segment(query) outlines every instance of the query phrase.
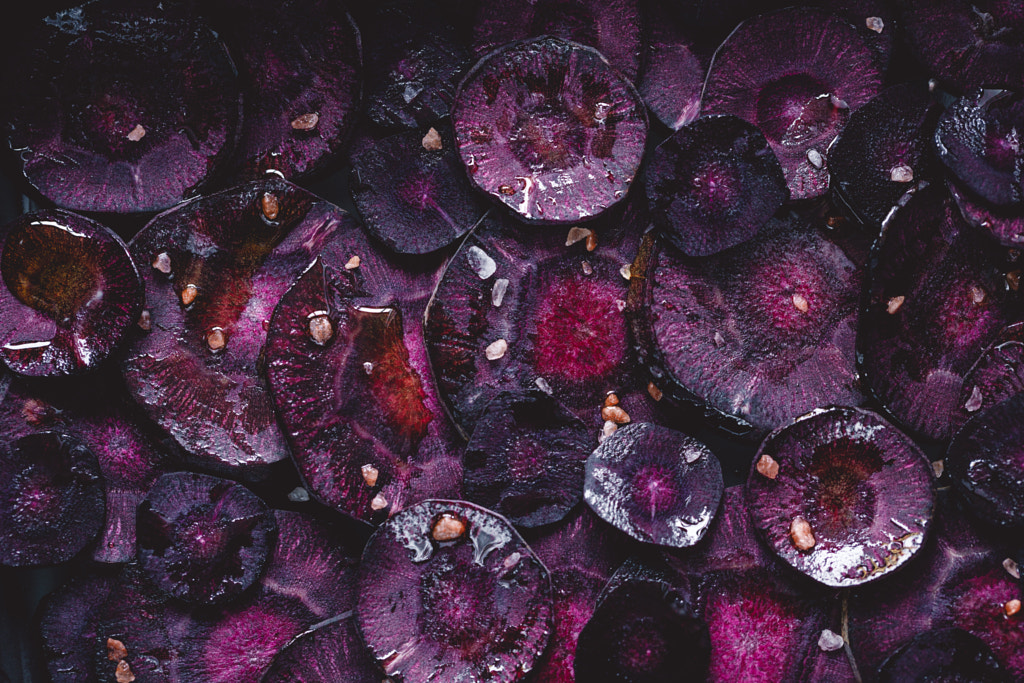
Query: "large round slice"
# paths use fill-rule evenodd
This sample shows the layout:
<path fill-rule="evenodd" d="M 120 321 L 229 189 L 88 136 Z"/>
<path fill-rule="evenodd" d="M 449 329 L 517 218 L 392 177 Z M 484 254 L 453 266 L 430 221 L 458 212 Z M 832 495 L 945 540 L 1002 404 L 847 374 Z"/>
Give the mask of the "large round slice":
<path fill-rule="evenodd" d="M 775 553 L 790 565 L 819 582 L 834 587 L 853 586 L 877 579 L 904 565 L 920 549 L 930 526 L 934 504 L 933 473 L 928 459 L 908 437 L 874 413 L 851 407 L 814 411 L 769 435 L 755 454 L 746 489 L 748 507 L 756 528 Z"/>
<path fill-rule="evenodd" d="M 738 247 L 707 258 L 689 258 L 649 237 L 634 267 L 642 276 L 631 283 L 630 306 L 641 350 L 662 391 L 682 401 L 699 403 L 723 419 L 731 430 L 767 432 L 812 409 L 826 404 L 858 405 L 862 399 L 855 363 L 854 340 L 868 242 L 863 234 L 850 229 L 824 230 L 791 217 L 785 220 L 774 219 L 754 239 Z"/>
<path fill-rule="evenodd" d="M 487 510 L 465 502 L 435 500 L 423 502 L 396 515 L 376 531 L 365 547 L 359 570 L 357 616 L 362 638 L 385 674 L 402 681 L 453 680 L 486 680 L 498 683 L 524 680 L 546 647 L 551 628 L 552 592 L 549 572 L 506 520 Z"/>
<path fill-rule="evenodd" d="M 881 87 L 881 75 L 872 53 L 855 28 L 844 20 L 826 11 L 799 7 L 758 16 L 741 24 L 717 50 L 709 70 L 702 98 L 702 114 L 734 114 L 759 127 L 781 163 L 793 199 L 813 198 L 822 194 L 829 188 L 827 148 L 843 128 L 850 114 L 873 97 Z"/>
<path fill-rule="evenodd" d="M 92 2 L 56 13 L 24 35 L 17 63 L 4 70 L 5 107 L 10 125 L 9 146 L 20 154 L 26 179 L 46 198 L 63 207 L 74 210 L 121 213 L 164 210 L 196 192 L 232 150 L 241 113 L 241 101 L 234 66 L 218 37 L 203 21 L 180 5 L 118 0 L 111 2 Z"/>
<path fill-rule="evenodd" d="M 47 210 L 24 215 L 0 229 L 0 273 L 4 282 L 0 287 L 0 359 L 16 373 L 35 376 L 58 376 L 78 373 L 94 369 L 105 361 L 139 319 L 143 303 L 143 292 L 139 274 L 122 240 L 109 229 L 89 219 L 62 210 Z"/>
<path fill-rule="evenodd" d="M 526 220 L 545 223 L 571 223 L 592 218 L 623 199 L 638 169 L 644 149 L 648 127 L 646 110 L 635 88 L 608 65 L 598 52 L 582 45 L 549 36 L 510 44 L 484 57 L 470 70 L 460 87 L 451 114 L 461 157 L 474 184 Z"/>
<path fill-rule="evenodd" d="M 951 416 L 951 427 L 954 432 L 981 410 L 989 408 L 1024 391 L 1024 322 L 1007 327 L 987 351 L 979 359 L 965 376 L 958 403 Z"/>
<path fill-rule="evenodd" d="M 270 398 L 256 367 L 275 305 L 294 280 L 310 265 L 323 243 L 350 219 L 337 207 L 282 179 L 270 178 L 188 202 L 153 219 L 130 243 L 131 254 L 143 269 L 151 330 L 138 336 L 122 364 L 130 391 L 156 422 L 166 429 L 200 466 L 257 477 L 269 464 L 285 459 L 289 453 L 277 424 Z"/>

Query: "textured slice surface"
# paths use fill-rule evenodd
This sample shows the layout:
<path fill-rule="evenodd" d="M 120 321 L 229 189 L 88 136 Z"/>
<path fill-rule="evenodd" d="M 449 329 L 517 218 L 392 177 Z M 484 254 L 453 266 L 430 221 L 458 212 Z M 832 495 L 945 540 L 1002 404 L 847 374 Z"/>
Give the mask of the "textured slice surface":
<path fill-rule="evenodd" d="M 379 683 L 380 676 L 377 668 L 367 654 L 358 634 L 353 613 L 349 612 L 317 625 L 289 642 L 276 657 L 260 683 Z"/>
<path fill-rule="evenodd" d="M 881 683 L 891 683 L 945 681 L 971 683 L 1007 683 L 1010 679 L 988 646 L 980 639 L 956 627 L 929 631 L 920 634 L 891 654 L 879 669 L 877 679 Z"/>
<path fill-rule="evenodd" d="M 993 344 L 981 357 L 965 376 L 961 391 L 960 400 L 951 417 L 953 433 L 957 430 L 981 409 L 987 409 L 1019 393 L 1024 391 L 1024 322 L 1007 327 Z"/>

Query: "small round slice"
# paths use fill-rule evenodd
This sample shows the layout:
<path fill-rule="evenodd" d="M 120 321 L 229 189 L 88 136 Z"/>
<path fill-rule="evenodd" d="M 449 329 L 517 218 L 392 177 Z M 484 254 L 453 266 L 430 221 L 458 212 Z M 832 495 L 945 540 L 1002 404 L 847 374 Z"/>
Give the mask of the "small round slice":
<path fill-rule="evenodd" d="M 939 119 L 935 135 L 935 143 L 939 158 L 964 186 L 985 201 L 998 206 L 1020 204 L 1024 199 L 1024 152 L 1021 148 L 1020 131 L 1024 129 L 1024 97 L 1014 91 L 977 89 L 953 103 Z"/>
<path fill-rule="evenodd" d="M 881 85 L 881 74 L 871 51 L 852 25 L 832 14 L 821 10 L 801 7 L 786 9 L 752 18 L 739 25 L 718 49 L 709 70 L 702 98 L 702 114 L 734 114 L 759 127 L 781 163 L 792 199 L 805 199 L 820 196 L 829 188 L 827 148 L 843 128 L 850 114 L 877 94 Z"/>
<path fill-rule="evenodd" d="M 776 554 L 799 571 L 830 587 L 856 586 L 882 577 L 908 562 L 921 547 L 930 526 L 934 504 L 933 475 L 930 462 L 911 440 L 876 414 L 855 408 L 833 408 L 811 412 L 768 436 L 755 455 L 745 490 L 753 523 Z"/>
<path fill-rule="evenodd" d="M 717 458 L 704 444 L 675 430 L 649 423 L 633 423 L 619 429 L 596 449 L 587 460 L 584 497 L 587 503 L 601 518 L 637 540 L 669 547 L 688 547 L 697 543 L 704 535 L 717 511 L 723 489 L 722 470 Z"/>
<path fill-rule="evenodd" d="M 197 473 L 177 472 L 164 475 L 158 479 L 138 509 L 138 558 L 142 568 L 155 585 L 174 597 L 192 604 L 207 605 L 226 602 L 244 592 L 261 576 L 274 541 L 276 521 L 264 502 L 243 486 L 231 481 Z"/>
<path fill-rule="evenodd" d="M 4 89 L 10 125 L 9 146 L 20 154 L 26 179 L 46 198 L 67 209 L 95 212 L 149 212 L 165 209 L 196 193 L 233 149 L 241 112 L 241 98 L 233 64 L 220 40 L 204 21 L 180 5 L 149 0 L 138 2 L 91 2 L 55 13 L 25 36 L 26 43 L 18 52 L 18 63 L 5 70 Z"/>
<path fill-rule="evenodd" d="M 748 240 L 761 229 L 789 197 L 781 167 L 763 135 L 754 126 L 735 116 L 703 117 L 680 129 L 656 149 L 647 171 L 647 186 L 653 219 L 667 237 L 688 256 L 705 256 L 719 252 Z"/>
<path fill-rule="evenodd" d="M 460 86 L 451 114 L 460 154 L 474 184 L 517 213 L 523 220 L 548 224 L 571 223 L 595 217 L 624 198 L 641 162 L 648 126 L 646 110 L 636 89 L 612 68 L 596 50 L 559 38 L 545 37 L 513 43 L 486 56 L 471 69 Z"/>
<path fill-rule="evenodd" d="M 0 446 L 0 565 L 19 567 L 55 564 L 69 560 L 96 538 L 104 523 L 104 489 L 100 470 L 95 455 L 78 440 L 54 431 L 27 435 Z"/>
<path fill-rule="evenodd" d="M 4 282 L 0 287 L 0 359 L 16 373 L 33 376 L 61 376 L 93 370 L 107 359 L 138 320 L 143 306 L 143 291 L 139 273 L 122 240 L 109 229 L 89 219 L 62 210 L 47 210 L 23 215 L 0 230 L 0 273 Z"/>
<path fill-rule="evenodd" d="M 940 628 L 921 633 L 889 655 L 878 671 L 876 680 L 880 683 L 930 683 L 934 681 L 948 681 L 958 683 L 1008 683 L 1011 679 L 992 651 L 984 641 L 968 632 L 958 628 Z"/>
<path fill-rule="evenodd" d="M 452 680 L 484 680 L 501 683 L 523 680 L 545 650 L 551 629 L 552 599 L 551 579 L 545 567 L 506 520 L 492 512 L 466 502 L 430 500 L 411 507 L 396 515 L 376 531 L 365 547 L 359 569 L 357 617 L 362 639 L 386 675 L 403 681 Z"/>

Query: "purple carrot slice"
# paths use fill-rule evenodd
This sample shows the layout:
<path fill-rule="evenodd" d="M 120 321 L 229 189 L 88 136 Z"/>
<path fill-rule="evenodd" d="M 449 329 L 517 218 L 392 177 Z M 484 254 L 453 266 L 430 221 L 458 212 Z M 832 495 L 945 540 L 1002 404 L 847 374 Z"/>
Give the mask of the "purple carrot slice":
<path fill-rule="evenodd" d="M 366 113 L 371 121 L 388 128 L 414 129 L 431 125 L 448 116 L 459 80 L 471 63 L 471 55 L 452 27 L 444 19 L 441 3 L 422 0 L 392 0 L 353 10 L 365 12 L 358 19 L 365 36 L 367 73 L 366 86 Z"/>
<path fill-rule="evenodd" d="M 355 24 L 340 3 L 329 0 L 286 0 L 282 2 L 251 2 L 239 0 L 217 0 L 214 13 L 219 16 L 218 28 L 222 31 L 238 64 L 244 91 L 244 114 L 240 140 L 233 164 L 234 176 L 244 179 L 260 179 L 270 169 L 290 179 L 307 175 L 323 168 L 348 140 L 359 110 L 363 75 L 360 36 Z"/>
<path fill-rule="evenodd" d="M 557 38 L 545 37 L 509 44 L 483 57 L 464 78 L 452 109 L 452 119 L 460 154 L 474 184 L 528 221 L 552 224 L 573 223 L 595 217 L 624 198 L 641 162 L 648 127 L 646 110 L 635 88 L 612 69 L 598 52 L 582 45 Z"/>
<path fill-rule="evenodd" d="M 502 393 L 492 400 L 479 419 L 465 451 L 464 495 L 466 499 L 491 509 L 504 516 L 517 527 L 535 527 L 559 521 L 582 499 L 584 467 L 592 448 L 593 436 L 590 429 L 556 400 L 539 390 L 525 393 Z"/>
<path fill-rule="evenodd" d="M 1024 526 L 1024 413 L 1024 391 L 979 412 L 966 423 L 954 437 L 947 452 L 945 462 L 955 487 L 971 509 L 983 519 L 1002 526 L 1017 527 Z"/>
<path fill-rule="evenodd" d="M 479 57 L 512 41 L 548 35 L 593 47 L 602 53 L 611 65 L 632 81 L 636 79 L 639 69 L 641 50 L 641 23 L 636 0 L 612 0 L 601 2 L 590 0 L 511 0 L 501 5 L 481 3 L 474 30 L 474 51 Z"/>
<path fill-rule="evenodd" d="M 489 680 L 499 683 L 524 680 L 544 651 L 551 630 L 552 590 L 549 572 L 505 518 L 467 502 L 435 500 L 420 503 L 396 515 L 376 531 L 365 546 L 359 570 L 357 617 L 363 640 L 386 675 L 405 681 L 427 680 L 440 675 L 451 680 Z"/>
<path fill-rule="evenodd" d="M 879 226 L 904 193 L 918 181 L 931 178 L 935 175 L 929 138 L 938 112 L 933 99 L 926 86 L 920 83 L 902 83 L 887 88 L 851 115 L 847 124 L 828 152 L 829 166 L 836 189 L 858 217 L 873 225 Z"/>
<path fill-rule="evenodd" d="M 153 219 L 130 243 L 133 258 L 143 266 L 151 331 L 138 335 L 122 365 L 130 391 L 151 417 L 190 453 L 196 466 L 253 478 L 265 474 L 267 466 L 288 457 L 288 451 L 257 364 L 274 306 L 290 285 L 311 264 L 327 237 L 350 220 L 342 210 L 298 187 L 275 177 L 191 201 Z"/>
<path fill-rule="evenodd" d="M 276 531 L 275 520 L 264 502 L 243 486 L 232 481 L 197 473 L 176 472 L 163 475 L 157 480 L 138 508 L 138 554 L 140 566 L 154 584 L 172 596 L 191 604 L 208 605 L 223 603 L 234 599 L 255 583 L 265 568 Z"/>
<path fill-rule="evenodd" d="M 938 157 L 963 185 L 983 200 L 998 206 L 1016 205 L 1024 201 L 1024 151 L 1020 150 L 1019 130 L 1024 129 L 1024 97 L 1014 91 L 976 89 L 954 102 L 939 119 L 934 139 Z"/>
<path fill-rule="evenodd" d="M 709 665 L 711 645 L 707 624 L 695 612 L 694 598 L 689 587 L 672 581 L 668 574 L 631 560 L 616 572 L 607 586 L 593 615 L 580 635 L 575 662 L 576 680 L 580 683 L 661 683 L 703 680 Z"/>
<path fill-rule="evenodd" d="M 565 232 L 524 235 L 510 219 L 492 214 L 466 239 L 445 270 L 426 313 L 425 336 L 437 386 L 460 430 L 468 437 L 487 404 L 500 392 L 539 389 L 553 396 L 577 416 L 599 428 L 607 418 L 600 416 L 607 393 L 622 395 L 647 384 L 632 356 L 624 311 L 627 285 L 624 275 L 636 252 L 639 230 L 613 223 L 590 229 L 576 226 Z M 618 420 L 628 417 L 633 404 L 623 401 L 619 407 Z M 586 251 L 588 241 L 596 250 Z"/>
<path fill-rule="evenodd" d="M 949 438 L 951 416 L 960 395 L 965 374 L 1006 325 L 1024 317 L 1023 297 L 1007 285 L 1007 274 L 1015 269 L 1008 250 L 992 243 L 965 224 L 941 185 L 931 185 L 914 192 L 886 222 L 881 240 L 874 246 L 871 277 L 858 338 L 861 367 L 867 385 L 891 415 L 911 430 L 931 439 Z"/>
<path fill-rule="evenodd" d="M 281 299 L 270 322 L 265 353 L 270 390 L 296 463 L 311 495 L 327 505 L 364 521 L 378 522 L 413 502 L 440 495 L 457 495 L 461 487 L 461 442 L 445 417 L 438 393 L 432 385 L 422 329 L 419 324 L 443 262 L 439 256 L 420 259 L 415 266 L 397 261 L 372 244 L 355 223 L 346 222 L 325 245 L 319 258 Z"/>
<path fill-rule="evenodd" d="M 235 142 L 241 111 L 241 100 L 234 67 L 221 41 L 205 22 L 182 7 L 157 3 L 158 2 L 91 2 L 55 13 L 26 35 L 18 66 L 4 71 L 10 147 L 20 154 L 24 176 L 35 189 L 59 206 L 73 210 L 123 213 L 160 211 L 198 192 L 231 151 Z"/>
<path fill-rule="evenodd" d="M 43 658 L 52 683 L 89 683 L 95 680 L 93 661 L 93 651 L 97 636 L 96 627 L 97 611 L 105 602 L 116 584 L 113 578 L 92 574 L 83 574 L 73 578 L 43 599 L 38 609 L 37 616 Z"/>
<path fill-rule="evenodd" d="M 672 130 L 677 130 L 695 120 L 699 116 L 701 96 L 711 52 L 703 48 L 695 38 L 696 31 L 673 12 L 658 2 L 649 2 L 644 8 L 644 22 L 647 34 L 644 41 L 645 51 L 644 67 L 637 88 L 647 106 L 657 119 Z"/>
<path fill-rule="evenodd" d="M 16 567 L 56 564 L 71 559 L 95 539 L 103 526 L 104 512 L 104 485 L 96 457 L 87 447 L 75 438 L 54 431 L 23 436 L 0 445 L 0 565 Z"/>
<path fill-rule="evenodd" d="M 708 256 L 749 240 L 761 229 L 788 198 L 788 189 L 779 163 L 764 137 L 756 127 L 734 116 L 715 116 L 702 118 L 676 132 L 655 150 L 647 171 L 647 189 L 654 221 L 666 237 L 688 256 Z"/>
<path fill-rule="evenodd" d="M 991 407 L 1024 391 L 1024 323 L 1017 323 L 1006 328 L 992 345 L 979 359 L 965 376 L 960 395 L 960 400 L 951 417 L 951 428 L 954 433 L 981 409 Z"/>
<path fill-rule="evenodd" d="M 755 454 L 745 491 L 753 523 L 773 551 L 791 566 L 827 586 L 842 587 L 858 585 L 875 580 L 901 567 L 919 551 L 930 526 L 934 504 L 933 475 L 930 462 L 908 437 L 874 413 L 854 408 L 833 408 L 813 412 L 770 434 Z"/>
<path fill-rule="evenodd" d="M 765 433 L 812 409 L 831 403 L 857 406 L 862 400 L 855 364 L 854 341 L 868 240 L 862 233 L 849 229 L 827 231 L 791 217 L 772 220 L 754 239 L 741 246 L 704 259 L 688 258 L 648 237 L 633 269 L 642 276 L 631 283 L 630 302 L 634 329 L 644 357 L 662 391 L 680 401 L 706 406 L 707 412 L 732 431 Z"/>
<path fill-rule="evenodd" d="M 314 626 L 288 643 L 275 658 L 270 668 L 262 679 L 260 683 L 379 683 L 380 675 L 375 664 L 369 657 L 360 639 L 353 613 L 348 612 Z"/>
<path fill-rule="evenodd" d="M 878 671 L 877 680 L 881 683 L 924 683 L 934 681 L 954 681 L 968 683 L 1009 683 L 1010 679 L 989 647 L 980 639 L 961 629 L 955 628 L 943 628 L 921 633 L 889 655 Z"/>
<path fill-rule="evenodd" d="M 962 92 L 976 87 L 1024 89 L 1024 9 L 1017 3 L 998 0 L 897 0 L 903 32 L 917 57 L 945 84 Z"/>
<path fill-rule="evenodd" d="M 0 230 L 0 271 L 3 281 L 0 293 L 0 357 L 11 370 L 21 374 L 35 376 L 62 376 L 93 370 L 107 359 L 139 319 L 143 304 L 143 290 L 139 275 L 123 241 L 109 229 L 89 219 L 61 210 L 48 210 L 22 215 Z"/>
<path fill-rule="evenodd" d="M 712 61 L 702 95 L 702 114 L 734 114 L 759 127 L 781 163 L 792 199 L 805 199 L 820 196 L 829 188 L 827 150 L 853 112 L 873 97 L 880 90 L 881 76 L 872 53 L 852 25 L 832 14 L 819 9 L 790 8 L 752 18 L 740 24 L 719 48 Z"/>
<path fill-rule="evenodd" d="M 583 495 L 587 503 L 601 518 L 637 540 L 669 547 L 689 547 L 702 539 L 717 511 L 723 488 L 722 470 L 717 458 L 703 443 L 674 430 L 649 423 L 633 423 L 621 428 L 602 442 L 587 460 Z"/>
<path fill-rule="evenodd" d="M 1024 206 L 1016 205 L 1005 207 L 994 206 L 971 196 L 966 189 L 959 187 L 954 181 L 946 181 L 949 189 L 963 217 L 970 225 L 981 228 L 989 233 L 1000 243 L 1008 247 L 1020 248 L 1024 243 Z"/>
<path fill-rule="evenodd" d="M 353 169 L 351 186 L 354 200 L 368 230 L 393 251 L 406 254 L 424 254 L 446 247 L 466 234 L 482 219 L 486 209 L 465 175 L 449 125 L 439 123 L 425 132 L 411 131 L 376 140 L 366 140 L 352 156 Z"/>
<path fill-rule="evenodd" d="M 876 64 L 883 73 L 888 69 L 898 30 L 898 15 L 896 10 L 888 0 L 817 0 L 814 4 L 844 18 L 857 28 L 859 34 L 873 52 Z"/>

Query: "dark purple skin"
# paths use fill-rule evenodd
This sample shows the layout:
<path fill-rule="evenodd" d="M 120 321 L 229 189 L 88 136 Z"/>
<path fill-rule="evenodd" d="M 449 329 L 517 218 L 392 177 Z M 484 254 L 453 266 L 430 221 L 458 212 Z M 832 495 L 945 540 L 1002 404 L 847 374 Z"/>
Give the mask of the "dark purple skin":
<path fill-rule="evenodd" d="M 64 562 L 75 556 L 96 538 L 103 526 L 105 497 L 102 476 L 95 455 L 80 440 L 55 432 L 44 432 L 23 436 L 0 444 L 0 565 L 12 567 L 42 566 Z"/>
<path fill-rule="evenodd" d="M 722 471 L 717 458 L 704 444 L 675 430 L 649 423 L 633 423 L 620 428 L 603 441 L 587 460 L 583 499 L 600 517 L 621 531 L 642 542 L 677 548 L 692 546 L 702 539 L 717 511 L 723 488 Z"/>
<path fill-rule="evenodd" d="M 1021 204 L 1024 199 L 1024 152 L 1020 149 L 1019 132 L 1024 126 L 1024 97 L 1014 91 L 977 89 L 972 91 L 952 104 L 939 119 L 934 140 L 938 157 L 966 188 L 986 202 L 1001 207 Z"/>
<path fill-rule="evenodd" d="M 704 259 L 688 258 L 648 236 L 634 267 L 642 276 L 631 283 L 629 310 L 641 353 L 663 392 L 681 402 L 702 405 L 709 416 L 732 432 L 763 434 L 812 409 L 831 403 L 857 406 L 863 399 L 855 365 L 854 338 L 868 244 L 864 233 L 846 227 L 831 232 L 806 224 L 800 218 L 773 219 L 754 239 L 741 246 Z"/>
<path fill-rule="evenodd" d="M 410 129 L 425 128 L 448 116 L 460 78 L 472 63 L 471 55 L 450 25 L 445 23 L 440 4 L 426 0 L 393 1 L 353 7 L 353 11 L 364 12 L 358 16 L 359 24 L 366 38 L 366 114 L 372 122 L 390 129 Z"/>
<path fill-rule="evenodd" d="M 287 644 L 275 658 L 270 668 L 262 679 L 260 683 L 379 683 L 380 675 L 375 663 L 369 658 L 360 639 L 353 613 L 348 612 L 316 625 Z"/>
<path fill-rule="evenodd" d="M 971 196 L 966 189 L 959 187 L 955 182 L 948 180 L 947 185 L 964 219 L 971 225 L 987 231 L 1002 245 L 1020 249 L 1024 242 L 1024 206 L 997 207 L 982 201 Z"/>
<path fill-rule="evenodd" d="M 1012 0 L 899 0 L 895 3 L 900 12 L 903 33 L 918 58 L 945 84 L 961 92 L 977 87 L 1023 89 L 1024 85 L 1024 8 Z"/>
<path fill-rule="evenodd" d="M 139 275 L 123 241 L 109 229 L 87 218 L 61 210 L 45 210 L 23 215 L 0 229 L 0 271 L 3 281 L 0 291 L 0 359 L 13 371 L 27 376 L 48 377 L 71 375 L 94 370 L 111 355 L 139 319 L 143 304 L 143 290 Z"/>
<path fill-rule="evenodd" d="M 217 0 L 213 14 L 219 15 L 218 28 L 222 31 L 238 64 L 244 92 L 244 113 L 241 135 L 232 165 L 235 179 L 258 180 L 270 169 L 291 180 L 322 170 L 347 142 L 359 112 L 363 77 L 362 52 L 359 30 L 340 3 L 329 0 L 287 0 L 283 2 L 251 2 L 247 0 Z"/>
<path fill-rule="evenodd" d="M 127 406 L 127 398 L 119 380 L 112 378 L 110 370 L 97 376 L 92 375 L 73 385 L 65 384 L 53 387 L 29 386 L 17 380 L 6 388 L 0 380 L 0 431 L 11 438 L 44 431 L 58 431 L 74 435 L 96 455 L 105 486 L 106 510 L 104 529 L 93 550 L 93 560 L 103 563 L 124 563 L 134 558 L 136 551 L 136 508 L 155 479 L 174 462 L 161 445 L 143 428 Z"/>
<path fill-rule="evenodd" d="M 670 129 L 677 130 L 693 121 L 699 116 L 701 94 L 711 52 L 695 41 L 695 31 L 660 3 L 653 1 L 644 6 L 644 23 L 647 34 L 644 41 L 645 51 L 644 67 L 637 88 L 647 106 L 657 119 Z"/>
<path fill-rule="evenodd" d="M 423 681 L 440 676 L 447 680 L 487 680 L 499 683 L 525 680 L 546 647 L 552 627 L 552 587 L 549 572 L 507 521 L 495 513 L 463 501 L 426 501 L 401 512 L 376 531 L 366 545 L 359 568 L 357 618 L 362 639 L 386 675 L 401 681 Z"/>
<path fill-rule="evenodd" d="M 1006 527 L 1024 527 L 1024 393 L 1018 393 L 1012 397 L 984 409 L 971 418 L 953 438 L 946 456 L 946 467 L 957 490 L 970 508 L 984 520 Z"/>
<path fill-rule="evenodd" d="M 545 35 L 549 35 L 593 47 L 606 57 L 609 63 L 631 81 L 635 81 L 639 70 L 641 51 L 641 23 L 636 0 L 611 0 L 604 2 L 589 0 L 511 0 L 502 4 L 482 3 L 474 29 L 474 52 L 479 57 L 512 41 Z"/>
<path fill-rule="evenodd" d="M 92 574 L 84 574 L 74 578 L 44 598 L 38 609 L 37 616 L 42 652 L 52 683 L 89 683 L 95 680 L 93 661 L 93 651 L 97 636 L 97 610 L 105 603 L 116 584 L 113 578 Z"/>
<path fill-rule="evenodd" d="M 945 628 L 920 633 L 889 656 L 879 669 L 876 680 L 880 683 L 929 683 L 935 681 L 943 681 L 975 683 L 1009 683 L 1010 679 L 988 646 L 980 639 L 961 629 Z"/>
<path fill-rule="evenodd" d="M 959 404 L 954 408 L 951 417 L 951 426 L 953 433 L 981 410 L 995 405 L 1019 393 L 1024 391 L 1024 322 L 1006 327 L 965 376 L 961 391 Z"/>
<path fill-rule="evenodd" d="M 790 8 L 750 19 L 739 25 L 718 49 L 710 66 L 702 97 L 702 114 L 734 114 L 759 127 L 781 163 L 792 199 L 808 199 L 822 195 L 829 187 L 827 150 L 853 112 L 880 91 L 881 75 L 872 53 L 851 24 L 821 9 Z"/>
<path fill-rule="evenodd" d="M 544 36 L 507 45 L 483 57 L 462 80 L 451 116 L 461 156 L 473 184 L 527 221 L 548 224 L 570 224 L 595 217 L 624 198 L 639 167 L 648 130 L 647 112 L 636 89 L 609 66 L 598 52 L 581 44 Z"/>
<path fill-rule="evenodd" d="M 789 197 L 788 189 L 779 163 L 764 137 L 754 126 L 734 116 L 702 117 L 679 130 L 656 149 L 648 166 L 646 180 L 652 216 L 664 235 L 688 256 L 708 256 L 753 238 Z"/>
<path fill-rule="evenodd" d="M 951 435 L 951 416 L 960 397 L 964 376 L 1006 325 L 1024 317 L 1023 295 L 1008 286 L 1007 273 L 1013 272 L 1012 254 L 967 226 L 941 185 L 930 185 L 908 196 L 885 223 L 883 236 L 873 249 L 872 267 L 858 339 L 860 366 L 867 386 L 889 413 L 909 430 L 928 438 L 945 439 Z"/>
<path fill-rule="evenodd" d="M 368 239 L 355 223 L 347 218 L 324 247 L 318 259 L 282 298 L 271 319 L 265 353 L 270 390 L 295 461 L 310 493 L 326 505 L 365 521 L 379 522 L 411 503 L 431 497 L 460 495 L 461 486 L 461 441 L 447 418 L 432 380 L 420 321 L 443 264 L 441 256 L 426 258 L 406 269 Z M 325 323 L 320 342 L 310 333 L 313 320 Z M 358 255 L 359 267 L 350 267 Z"/>
<path fill-rule="evenodd" d="M 220 604 L 234 599 L 256 582 L 264 570 L 276 531 L 275 521 L 266 504 L 246 488 L 232 481 L 196 473 L 177 472 L 164 475 L 157 480 L 138 508 L 138 557 L 141 568 L 155 585 L 177 599 L 196 605 Z"/>
<path fill-rule="evenodd" d="M 506 217 L 490 214 L 452 257 L 427 309 L 425 336 L 437 387 L 460 431 L 468 437 L 485 406 L 500 392 L 543 389 L 598 431 L 603 423 L 600 412 L 607 393 L 619 394 L 622 408 L 631 416 L 636 404 L 624 397 L 648 385 L 632 354 L 624 312 L 627 284 L 621 269 L 632 262 L 644 223 L 630 225 L 632 218 L 593 227 L 599 245 L 593 253 L 585 250 L 585 239 L 566 247 L 567 232 L 548 230 L 528 234 Z M 504 338 L 508 350 L 499 358 L 487 359 L 487 348 Z M 508 281 L 506 293 L 498 299 L 495 292 L 501 281 Z"/>
<path fill-rule="evenodd" d="M 584 466 L 593 446 L 593 435 L 590 429 L 556 400 L 538 389 L 531 392 L 499 394 L 488 406 L 478 421 L 465 451 L 464 495 L 466 499 L 498 512 L 519 528 L 530 528 L 558 522 L 582 499 Z"/>
<path fill-rule="evenodd" d="M 21 155 L 26 180 L 46 198 L 66 209 L 95 212 L 127 213 L 160 211 L 198 192 L 231 151 L 236 139 L 241 111 L 241 99 L 234 66 L 218 36 L 200 19 L 177 6 L 116 0 L 61 10 L 26 34 L 18 67 L 5 70 L 4 92 L 10 93 L 5 108 L 10 127 L 9 146 Z"/>
<path fill-rule="evenodd" d="M 832 408 L 813 412 L 770 434 L 755 454 L 747 482 L 746 498 L 755 527 L 778 557 L 811 578 L 829 587 L 850 587 L 873 581 L 901 567 L 918 552 L 928 533 L 934 505 L 933 474 L 929 460 L 908 437 L 874 413 L 854 408 Z M 814 547 L 801 548 L 793 531 L 797 517 L 810 524 Z M 779 469 L 774 478 L 760 470 L 762 456 L 773 458 Z"/>
<path fill-rule="evenodd" d="M 424 254 L 442 249 L 465 235 L 482 219 L 487 207 L 474 190 L 466 176 L 456 149 L 450 126 L 439 123 L 431 131 L 440 136 L 442 149 L 427 149 L 429 130 L 414 130 L 377 140 L 371 139 L 361 140 L 352 156 L 353 173 L 351 185 L 354 201 L 369 231 L 393 251 L 404 254 Z"/>
<path fill-rule="evenodd" d="M 884 90 L 851 115 L 847 124 L 829 150 L 829 169 L 833 178 L 833 186 L 858 217 L 872 225 L 879 226 L 902 195 L 918 181 L 934 177 L 936 170 L 932 155 L 930 138 L 934 119 L 939 113 L 933 98 L 924 83 L 900 83 Z"/>
<path fill-rule="evenodd" d="M 270 397 L 256 366 L 273 310 L 281 296 L 311 263 L 330 235 L 349 220 L 341 209 L 284 180 L 270 178 L 185 203 L 151 221 L 131 242 L 131 253 L 142 266 L 152 330 L 138 335 L 121 364 L 130 392 L 154 420 L 189 453 L 195 466 L 249 478 L 264 476 L 269 465 L 289 457 L 284 437 L 278 427 Z"/>

